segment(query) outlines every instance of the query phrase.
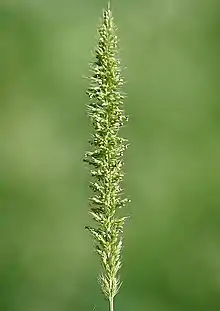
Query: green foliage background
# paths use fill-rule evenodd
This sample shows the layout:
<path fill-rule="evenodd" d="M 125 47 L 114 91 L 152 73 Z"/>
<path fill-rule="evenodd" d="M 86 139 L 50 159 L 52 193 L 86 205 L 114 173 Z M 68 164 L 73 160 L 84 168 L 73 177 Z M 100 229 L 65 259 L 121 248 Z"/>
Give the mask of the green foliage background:
<path fill-rule="evenodd" d="M 219 138 L 220 62 L 220 4 L 218 0 L 121 0 L 113 2 L 113 11 L 119 30 L 122 64 L 128 68 L 124 72 L 127 82 L 124 90 L 128 93 L 124 108 L 131 118 L 123 133 L 130 141 L 130 147 L 126 153 L 126 176 L 124 186 L 132 202 L 125 212 L 132 216 L 125 229 L 124 266 L 122 270 L 123 287 L 116 299 L 116 309 L 130 311 L 205 311 L 220 310 L 220 142 Z M 64 311 L 108 310 L 96 280 L 99 269 L 98 259 L 92 249 L 92 240 L 83 228 L 91 219 L 87 214 L 88 174 L 82 161 L 83 156 L 88 147 L 89 130 L 86 109 L 88 81 L 81 77 L 89 74 L 89 62 L 93 59 L 90 52 L 96 43 L 96 31 L 105 1 L 43 0 L 2 0 L 0 4 L 0 37 L 1 41 L 0 70 L 0 130 L 1 134 L 0 195 L 0 311 Z"/>

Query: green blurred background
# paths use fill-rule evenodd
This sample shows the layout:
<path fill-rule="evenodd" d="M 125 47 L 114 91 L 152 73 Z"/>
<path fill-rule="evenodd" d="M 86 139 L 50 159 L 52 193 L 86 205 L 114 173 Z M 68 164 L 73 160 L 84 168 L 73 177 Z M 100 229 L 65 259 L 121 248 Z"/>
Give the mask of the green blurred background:
<path fill-rule="evenodd" d="M 220 310 L 220 143 L 219 138 L 220 120 L 220 0 L 113 0 L 113 12 L 119 31 L 122 65 L 128 68 L 123 72 L 127 82 L 124 89 L 129 94 L 124 104 L 131 121 L 122 133 L 131 141 L 125 157 L 126 176 L 124 186 L 132 202 L 124 212 L 132 216 L 126 227 L 122 275 L 123 285 L 116 299 L 116 310 L 131 311 L 214 311 Z M 100 268 L 98 260 L 93 251 L 91 238 L 83 226 L 91 220 L 87 213 L 88 173 L 82 161 L 83 156 L 88 147 L 89 130 L 85 107 L 87 100 L 85 93 L 89 82 L 82 77 L 89 74 L 89 64 L 92 60 L 91 51 L 96 43 L 96 30 L 103 8 L 107 3 L 103 0 L 0 0 L 0 129 L 1 135 L 0 192 L 0 311 L 71 311 L 107 310 L 108 306 L 103 298 L 96 280 Z"/>

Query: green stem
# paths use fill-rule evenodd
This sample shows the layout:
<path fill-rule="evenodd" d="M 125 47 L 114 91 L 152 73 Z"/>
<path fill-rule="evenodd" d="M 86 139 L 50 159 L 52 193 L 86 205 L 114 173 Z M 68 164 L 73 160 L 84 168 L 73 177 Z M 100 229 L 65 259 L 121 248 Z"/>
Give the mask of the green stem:
<path fill-rule="evenodd" d="M 109 300 L 109 311 L 114 311 L 114 297 L 110 297 Z"/>

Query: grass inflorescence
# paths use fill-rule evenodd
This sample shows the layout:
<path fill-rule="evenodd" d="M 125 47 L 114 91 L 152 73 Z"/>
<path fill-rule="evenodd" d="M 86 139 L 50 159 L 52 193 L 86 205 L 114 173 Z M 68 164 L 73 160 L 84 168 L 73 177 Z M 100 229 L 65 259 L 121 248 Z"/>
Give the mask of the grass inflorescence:
<path fill-rule="evenodd" d="M 128 117 L 124 114 L 123 105 L 124 95 L 121 90 L 124 83 L 121 72 L 120 60 L 118 56 L 118 40 L 110 6 L 109 4 L 107 9 L 103 11 L 102 22 L 98 29 L 99 38 L 97 47 L 95 50 L 95 59 L 91 66 L 90 86 L 87 92 L 89 99 L 89 103 L 87 109 L 92 129 L 90 142 L 91 150 L 86 153 L 84 159 L 91 167 L 90 171 L 91 177 L 90 187 L 92 190 L 92 195 L 89 199 L 90 205 L 90 213 L 96 224 L 93 226 L 86 226 L 86 229 L 90 231 L 95 241 L 95 249 L 100 257 L 102 266 L 102 272 L 99 277 L 101 288 L 105 296 L 109 301 L 110 311 L 113 311 L 113 300 L 119 289 L 121 284 L 119 277 L 119 271 L 121 267 L 121 252 L 123 244 L 123 229 L 127 216 L 120 218 L 117 214 L 118 209 L 124 207 L 129 200 L 123 197 L 123 190 L 120 186 L 124 176 L 123 169 L 123 155 L 125 150 L 128 146 L 128 141 L 119 136 L 119 130 L 128 121 Z"/>

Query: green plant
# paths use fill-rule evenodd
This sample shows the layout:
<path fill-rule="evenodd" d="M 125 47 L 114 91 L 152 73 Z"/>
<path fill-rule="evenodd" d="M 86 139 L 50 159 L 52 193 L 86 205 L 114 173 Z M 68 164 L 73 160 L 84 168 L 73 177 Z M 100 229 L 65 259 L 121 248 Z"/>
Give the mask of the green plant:
<path fill-rule="evenodd" d="M 123 102 L 124 96 L 121 91 L 124 82 L 121 74 L 120 61 L 118 57 L 118 40 L 116 34 L 116 29 L 109 3 L 108 8 L 103 11 L 102 23 L 98 29 L 99 36 L 97 48 L 95 50 L 95 59 L 91 66 L 92 74 L 90 77 L 91 84 L 87 93 L 90 99 L 87 107 L 93 133 L 90 140 L 91 150 L 85 154 L 84 161 L 89 163 L 93 167 L 90 171 L 92 178 L 90 185 L 93 192 L 90 198 L 90 213 L 96 223 L 96 227 L 86 226 L 94 238 L 96 251 L 101 258 L 102 272 L 99 278 L 101 288 L 105 296 L 109 301 L 109 305 L 110 311 L 113 311 L 114 298 L 120 288 L 119 271 L 121 267 L 121 251 L 123 243 L 122 236 L 124 224 L 127 217 L 119 217 L 116 212 L 121 208 L 124 207 L 129 200 L 123 197 L 123 191 L 120 185 L 123 179 L 124 174 L 122 170 L 123 162 L 123 153 L 128 145 L 128 141 L 118 135 L 120 128 L 128 121 L 128 117 L 124 114 L 123 107 Z"/>

